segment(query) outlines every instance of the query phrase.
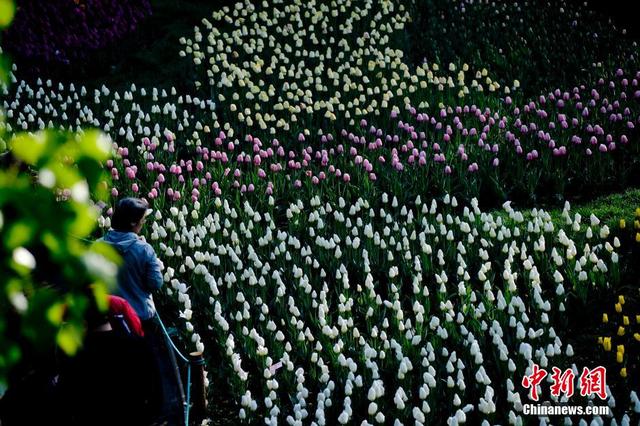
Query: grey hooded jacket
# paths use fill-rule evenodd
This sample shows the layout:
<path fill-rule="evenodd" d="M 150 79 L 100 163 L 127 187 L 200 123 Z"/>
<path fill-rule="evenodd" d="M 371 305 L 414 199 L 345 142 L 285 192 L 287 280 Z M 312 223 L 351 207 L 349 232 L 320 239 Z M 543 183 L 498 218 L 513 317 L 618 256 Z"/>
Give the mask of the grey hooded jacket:
<path fill-rule="evenodd" d="M 152 319 L 156 312 L 151 292 L 161 287 L 163 282 L 161 271 L 161 264 L 152 247 L 133 232 L 124 232 L 109 230 L 102 240 L 112 245 L 120 254 L 124 261 L 119 270 L 117 278 L 118 284 L 118 295 L 127 300 L 142 320 Z"/>

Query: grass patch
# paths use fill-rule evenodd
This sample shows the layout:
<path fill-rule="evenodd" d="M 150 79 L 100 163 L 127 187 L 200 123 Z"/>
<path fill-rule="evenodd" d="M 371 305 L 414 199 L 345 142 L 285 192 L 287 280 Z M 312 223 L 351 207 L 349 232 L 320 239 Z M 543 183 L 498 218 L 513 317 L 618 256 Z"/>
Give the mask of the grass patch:
<path fill-rule="evenodd" d="M 578 213 L 583 217 L 583 223 L 593 214 L 602 222 L 606 223 L 611 228 L 618 227 L 620 219 L 625 219 L 627 227 L 633 227 L 633 222 L 636 208 L 640 207 L 640 188 L 632 188 L 619 193 L 598 197 L 583 203 L 571 203 L 571 215 Z M 563 207 L 557 207 L 547 208 L 538 206 L 537 209 L 543 209 L 549 214 L 555 223 L 562 221 L 562 215 Z M 511 221 L 508 214 L 502 208 L 492 211 L 494 215 L 502 217 L 503 221 Z M 526 208 L 514 206 L 514 208 L 521 209 L 525 220 L 530 219 L 532 215 L 530 208 Z"/>

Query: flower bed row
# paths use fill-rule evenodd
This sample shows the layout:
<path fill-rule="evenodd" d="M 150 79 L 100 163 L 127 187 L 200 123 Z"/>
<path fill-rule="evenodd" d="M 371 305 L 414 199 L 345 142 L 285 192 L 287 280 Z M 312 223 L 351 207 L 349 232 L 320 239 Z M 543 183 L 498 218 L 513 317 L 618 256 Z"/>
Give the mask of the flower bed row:
<path fill-rule="evenodd" d="M 165 262 L 165 280 L 177 302 L 195 348 L 222 355 L 224 374 L 240 404 L 240 419 L 276 424 L 285 421 L 314 421 L 318 424 L 415 422 L 425 424 L 448 417 L 454 424 L 488 419 L 494 422 L 521 421 L 521 408 L 528 398 L 514 378 L 530 373 L 531 364 L 577 369 L 564 329 L 568 320 L 564 313 L 568 297 L 582 298 L 595 288 L 606 289 L 619 283 L 618 241 L 596 217 L 582 218 L 565 206 L 563 225 L 557 226 L 543 210 L 532 210 L 527 218 L 506 204 L 507 220 L 480 211 L 476 200 L 464 207 L 453 197 L 427 201 L 416 199 L 409 207 L 384 194 L 378 201 L 361 198 L 352 203 L 315 196 L 305 203 L 300 200 L 287 206 L 285 226 L 276 224 L 279 213 L 273 197 L 268 197 L 268 208 L 259 208 L 246 201 L 237 205 L 225 197 L 215 199 L 213 209 L 185 199 L 169 209 L 158 209 L 147 236 Z M 103 217 L 101 226 L 109 226 L 109 215 Z"/>

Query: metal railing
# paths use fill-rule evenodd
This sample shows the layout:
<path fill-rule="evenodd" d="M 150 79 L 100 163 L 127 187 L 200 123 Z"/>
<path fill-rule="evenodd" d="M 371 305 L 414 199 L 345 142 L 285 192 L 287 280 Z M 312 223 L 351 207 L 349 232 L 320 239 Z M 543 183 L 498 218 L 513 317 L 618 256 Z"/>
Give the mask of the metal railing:
<path fill-rule="evenodd" d="M 177 348 L 159 315 L 156 312 L 156 317 L 163 333 L 176 357 L 186 365 L 186 383 L 182 384 L 186 391 L 183 402 L 184 408 L 184 425 L 189 426 L 192 394 L 192 387 L 195 388 L 194 416 L 196 421 L 202 420 L 206 410 L 206 396 L 204 382 L 204 367 L 205 363 L 202 352 L 193 352 L 186 356 Z M 196 370 L 195 377 L 192 377 L 192 369 Z"/>
<path fill-rule="evenodd" d="M 195 402 L 193 408 L 195 420 L 199 421 L 203 420 L 206 414 L 207 403 L 206 398 L 206 393 L 204 381 L 204 367 L 205 363 L 202 352 L 191 352 L 187 357 L 177 348 L 160 317 L 156 311 L 156 317 L 163 333 L 170 345 L 174 355 L 182 361 L 186 366 L 186 387 L 182 380 L 182 376 L 179 375 L 180 383 L 182 389 L 186 388 L 186 395 L 181 395 L 183 405 L 184 426 L 189 426 L 191 407 L 192 391 L 192 382 L 195 381 L 196 398 L 194 398 Z M 91 244 L 96 241 L 73 236 L 77 239 Z M 196 368 L 196 375 L 192 378 L 192 369 Z"/>

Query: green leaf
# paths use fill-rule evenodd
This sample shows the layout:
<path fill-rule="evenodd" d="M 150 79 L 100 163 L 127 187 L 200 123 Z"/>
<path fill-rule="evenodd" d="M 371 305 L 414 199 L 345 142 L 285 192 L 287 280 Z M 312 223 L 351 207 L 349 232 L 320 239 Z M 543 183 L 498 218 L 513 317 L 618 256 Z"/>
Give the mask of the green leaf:
<path fill-rule="evenodd" d="M 23 220 L 11 225 L 6 232 L 4 244 L 8 250 L 12 250 L 18 247 L 26 245 L 31 241 L 35 234 L 37 227 L 35 223 L 27 220 Z"/>
<path fill-rule="evenodd" d="M 56 186 L 59 188 L 71 188 L 73 185 L 82 180 L 82 176 L 77 169 L 70 167 L 54 159 L 53 161 L 49 163 L 48 167 L 54 174 L 56 178 Z"/>
<path fill-rule="evenodd" d="M 107 312 L 109 307 L 109 301 L 108 299 L 109 293 L 104 285 L 95 284 L 91 286 L 96 302 L 98 309 L 102 312 Z"/>
<path fill-rule="evenodd" d="M 49 307 L 46 314 L 47 318 L 51 324 L 55 325 L 59 325 L 62 323 L 64 315 L 66 309 L 63 303 L 58 302 Z"/>
<path fill-rule="evenodd" d="M 5 84 L 5 85 L 9 83 L 10 79 L 9 78 L 10 76 L 9 71 L 11 67 L 11 61 L 4 55 L 0 55 L 0 82 Z M 5 140 L 0 140 L 0 152 L 6 150 L 7 146 Z"/>
<path fill-rule="evenodd" d="M 47 230 L 43 232 L 41 237 L 41 241 L 54 256 L 55 257 L 63 255 L 61 242 L 51 231 Z"/>
<path fill-rule="evenodd" d="M 36 165 L 46 150 L 47 148 L 47 142 L 45 134 L 41 133 L 31 135 L 29 134 L 22 133 L 17 135 L 12 139 L 10 140 L 9 145 L 15 156 L 29 164 Z"/>
<path fill-rule="evenodd" d="M 80 149 L 81 154 L 99 162 L 107 160 L 111 155 L 111 142 L 105 134 L 97 130 L 90 130 L 79 136 L 78 144 Z"/>
<path fill-rule="evenodd" d="M 76 354 L 82 343 L 83 335 L 83 330 L 78 324 L 67 323 L 62 326 L 57 335 L 56 340 L 61 349 L 68 355 L 72 356 Z"/>
<path fill-rule="evenodd" d="M 103 181 L 107 181 L 110 177 L 101 166 L 99 162 L 87 157 L 82 157 L 77 162 L 78 169 L 85 178 L 88 184 L 90 192 L 95 195 L 99 190 L 99 183 Z"/>
<path fill-rule="evenodd" d="M 73 236 L 79 238 L 84 238 L 90 234 L 97 225 L 97 218 L 98 214 L 95 208 L 87 204 L 73 202 L 68 203 L 75 213 L 75 218 L 67 224 L 67 231 Z"/>
<path fill-rule="evenodd" d="M 43 288 L 39 287 L 33 292 L 24 292 L 30 293 L 28 310 L 22 317 L 21 332 L 24 337 L 32 342 L 37 351 L 48 350 L 54 343 L 59 324 L 55 324 L 51 322 L 49 309 L 57 303 L 62 303 L 60 300 L 61 294 L 50 288 Z"/>
<path fill-rule="evenodd" d="M 21 350 L 19 346 L 15 345 L 12 345 L 8 348 L 7 353 L 7 360 L 9 365 L 13 365 L 13 364 L 17 363 L 21 356 L 22 351 Z"/>
<path fill-rule="evenodd" d="M 16 8 L 13 0 L 0 0 L 0 28 L 5 28 L 9 26 L 12 21 L 14 17 Z"/>

